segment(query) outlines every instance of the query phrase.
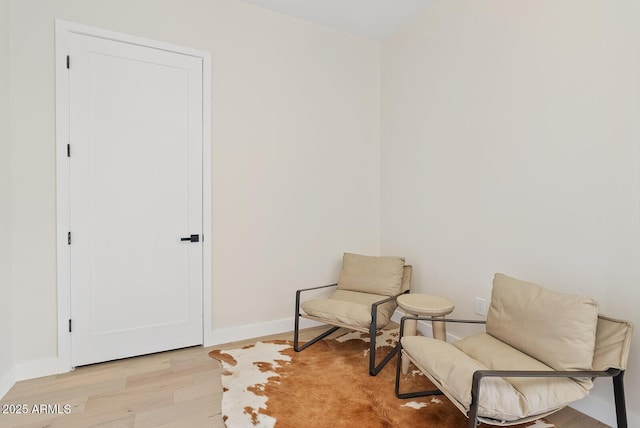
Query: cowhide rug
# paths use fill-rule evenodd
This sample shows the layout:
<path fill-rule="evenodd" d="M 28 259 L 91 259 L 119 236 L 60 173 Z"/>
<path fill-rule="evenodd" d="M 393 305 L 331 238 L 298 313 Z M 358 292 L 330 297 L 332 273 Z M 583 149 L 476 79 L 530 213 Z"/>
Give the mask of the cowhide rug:
<path fill-rule="evenodd" d="M 467 426 L 467 419 L 445 396 L 441 395 L 402 400 L 397 398 L 394 393 L 396 362 L 395 356 L 375 378 L 368 374 L 368 335 L 354 332 L 332 339 L 325 339 L 298 353 L 293 351 L 292 342 L 282 340 L 261 342 L 240 349 L 211 351 L 209 355 L 222 362 L 223 372 L 221 378 L 223 387 L 222 412 L 227 428 L 262 427 L 305 428 L 399 427 L 462 428 Z M 429 380 L 417 370 L 404 375 L 401 381 L 401 391 L 416 391 L 434 388 Z M 397 339 L 397 331 L 386 331 L 378 339 L 380 355 L 385 355 Z M 555 426 L 540 420 L 533 423 L 519 425 L 515 427 L 551 428 Z"/>

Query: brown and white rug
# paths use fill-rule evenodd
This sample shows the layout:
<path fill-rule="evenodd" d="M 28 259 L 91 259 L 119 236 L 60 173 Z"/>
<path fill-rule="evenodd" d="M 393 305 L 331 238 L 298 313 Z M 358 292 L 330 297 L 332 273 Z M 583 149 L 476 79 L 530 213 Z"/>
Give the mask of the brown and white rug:
<path fill-rule="evenodd" d="M 289 341 L 268 341 L 238 349 L 212 351 L 209 355 L 223 363 L 222 383 L 223 387 L 222 413 L 227 428 L 263 427 L 304 428 L 350 428 L 356 426 L 369 428 L 388 427 L 462 428 L 467 426 L 467 418 L 443 395 L 401 400 L 394 395 L 396 361 L 395 357 L 375 378 L 368 375 L 368 335 L 354 332 L 332 339 L 325 339 L 297 354 Z M 402 377 L 402 391 L 416 391 L 434 388 L 429 380 L 417 370 Z M 381 355 L 389 351 L 397 338 L 397 331 L 386 331 L 378 339 Z M 551 428 L 555 426 L 540 420 L 519 427 Z"/>

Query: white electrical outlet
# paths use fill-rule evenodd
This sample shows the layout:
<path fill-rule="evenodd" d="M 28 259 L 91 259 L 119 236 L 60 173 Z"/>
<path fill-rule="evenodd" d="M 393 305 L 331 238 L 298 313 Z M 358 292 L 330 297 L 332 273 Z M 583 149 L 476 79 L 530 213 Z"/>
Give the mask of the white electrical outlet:
<path fill-rule="evenodd" d="M 476 297 L 475 300 L 475 313 L 482 316 L 486 316 L 487 312 L 487 306 L 486 299 L 480 297 Z"/>

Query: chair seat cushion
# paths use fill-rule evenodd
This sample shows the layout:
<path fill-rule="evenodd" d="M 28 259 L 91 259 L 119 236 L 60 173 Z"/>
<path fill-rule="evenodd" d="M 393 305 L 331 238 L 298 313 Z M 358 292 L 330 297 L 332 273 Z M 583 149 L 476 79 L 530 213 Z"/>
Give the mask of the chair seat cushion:
<path fill-rule="evenodd" d="M 302 303 L 301 306 L 306 314 L 324 321 L 331 324 L 336 323 L 357 326 L 368 330 L 371 323 L 371 304 L 385 299 L 389 296 L 357 292 L 345 290 L 336 290 L 329 299 L 313 299 Z M 379 306 L 376 325 L 377 329 L 385 327 L 389 322 L 395 310 L 396 306 L 395 300 Z"/>
<path fill-rule="evenodd" d="M 461 340 L 452 344 L 430 338 L 418 336 L 406 336 L 401 339 L 404 350 L 419 368 L 440 385 L 443 392 L 459 407 L 467 412 L 470 408 L 472 379 L 473 373 L 478 370 L 538 370 L 553 371 L 552 368 L 485 333 L 481 333 Z M 586 396 L 591 386 L 591 381 L 578 382 L 568 378 L 506 378 L 488 377 L 481 380 L 478 411 L 479 416 L 500 421 L 512 421 L 536 415 L 541 415 L 563 407 Z"/>

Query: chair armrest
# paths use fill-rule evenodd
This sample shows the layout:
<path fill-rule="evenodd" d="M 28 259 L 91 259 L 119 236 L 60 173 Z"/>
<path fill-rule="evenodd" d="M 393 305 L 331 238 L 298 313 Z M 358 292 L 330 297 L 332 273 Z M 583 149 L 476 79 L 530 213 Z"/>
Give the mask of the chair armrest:
<path fill-rule="evenodd" d="M 328 285 L 320 286 L 303 289 L 300 289 L 296 291 L 296 300 L 295 304 L 296 318 L 296 322 L 298 321 L 297 317 L 298 317 L 300 310 L 300 305 L 301 293 L 307 291 L 315 290 L 325 288 L 337 286 L 337 284 L 330 284 Z"/>
<path fill-rule="evenodd" d="M 406 320 L 427 321 L 447 322 L 456 323 L 479 324 L 486 324 L 486 320 L 474 320 L 460 319 L 442 318 L 423 316 L 402 316 L 400 324 L 400 340 L 404 334 L 404 324 Z"/>
<path fill-rule="evenodd" d="M 302 289 L 297 290 L 296 292 L 299 293 L 306 291 L 314 290 L 318 289 L 331 287 L 336 286 L 338 285 L 336 284 L 328 284 L 330 285 L 326 285 L 314 287 Z"/>
<path fill-rule="evenodd" d="M 612 377 L 618 375 L 622 370 L 614 368 L 610 368 L 604 371 L 557 371 L 553 370 L 545 371 L 493 370 L 479 370 L 473 373 L 473 383 L 479 382 L 484 377 L 567 377 L 571 378 L 584 377 Z"/>
<path fill-rule="evenodd" d="M 372 303 L 371 308 L 371 318 L 372 322 L 371 322 L 369 330 L 370 330 L 370 335 L 374 335 L 377 330 L 377 314 L 378 306 L 395 300 L 399 296 L 403 294 L 408 294 L 409 290 L 404 292 L 397 295 L 391 296 L 382 300 Z"/>
<path fill-rule="evenodd" d="M 372 303 L 372 320 L 373 318 L 377 312 L 377 307 L 382 304 L 387 303 L 394 300 L 398 297 L 403 294 L 408 294 L 410 290 L 408 290 L 404 292 L 393 296 L 391 296 L 382 300 Z"/>
<path fill-rule="evenodd" d="M 372 303 L 372 310 L 374 310 L 378 308 L 376 307 L 382 304 L 387 303 L 396 299 L 398 297 L 396 296 L 391 296 L 385 299 Z"/>

